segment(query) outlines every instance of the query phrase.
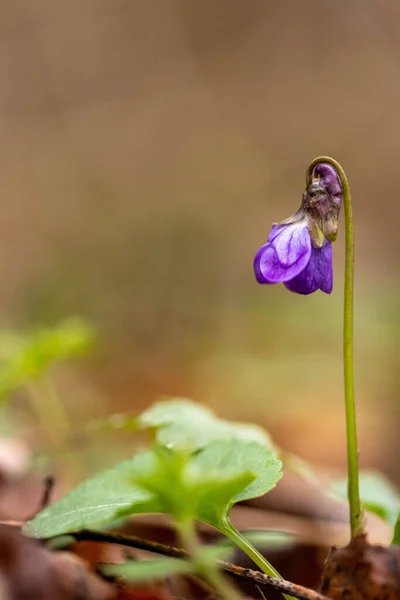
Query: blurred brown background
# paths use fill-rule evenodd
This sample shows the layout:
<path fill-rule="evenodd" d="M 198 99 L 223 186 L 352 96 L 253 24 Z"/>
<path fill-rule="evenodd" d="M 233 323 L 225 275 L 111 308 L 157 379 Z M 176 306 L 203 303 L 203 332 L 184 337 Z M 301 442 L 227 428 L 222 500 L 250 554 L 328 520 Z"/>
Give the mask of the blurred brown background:
<path fill-rule="evenodd" d="M 0 152 L 2 201 L 0 247 L 1 325 L 18 329 L 39 323 L 52 324 L 69 315 L 86 316 L 100 331 L 100 343 L 93 358 L 60 375 L 59 388 L 71 417 L 78 423 L 103 414 L 143 408 L 160 394 L 183 395 L 208 403 L 223 416 L 264 423 L 279 443 L 307 458 L 333 466 L 345 464 L 341 350 L 343 228 L 334 249 L 335 287 L 332 295 L 295 296 L 280 286 L 257 286 L 253 275 L 252 258 L 269 233 L 270 224 L 291 215 L 299 207 L 307 164 L 317 155 L 330 154 L 344 165 L 352 186 L 357 240 L 356 327 L 356 376 L 362 466 L 378 466 L 399 482 L 397 455 L 399 363 L 399 305 L 400 19 L 399 0 L 279 0 L 34 0 L 0 1 Z"/>

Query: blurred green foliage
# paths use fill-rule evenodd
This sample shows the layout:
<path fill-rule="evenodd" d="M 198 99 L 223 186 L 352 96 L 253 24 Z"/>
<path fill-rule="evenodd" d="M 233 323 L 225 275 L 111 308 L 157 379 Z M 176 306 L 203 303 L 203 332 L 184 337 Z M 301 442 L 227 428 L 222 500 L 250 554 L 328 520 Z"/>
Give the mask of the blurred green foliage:
<path fill-rule="evenodd" d="M 104 575 L 122 578 L 123 580 L 144 583 L 155 581 L 178 573 L 183 574 L 196 573 L 200 569 L 192 562 L 174 558 L 164 557 L 146 561 L 142 560 L 131 560 L 123 564 L 117 565 L 105 565 L 101 567 L 101 571 Z M 214 565 L 217 560 L 222 559 L 226 559 L 229 554 L 229 548 L 216 544 L 215 546 L 202 547 L 198 553 L 197 560 L 203 565 Z"/>
<path fill-rule="evenodd" d="M 38 379 L 54 364 L 62 360 L 84 356 L 91 350 L 95 337 L 95 331 L 87 322 L 81 319 L 75 318 L 66 320 L 51 328 L 38 328 L 21 334 L 5 331 L 0 332 L 0 400 L 4 400 L 7 395 L 29 382 Z"/>
<path fill-rule="evenodd" d="M 359 484 L 360 486 L 360 496 L 365 509 L 376 514 L 391 525 L 395 525 L 400 509 L 400 493 L 390 481 L 381 472 L 375 471 L 361 471 Z M 331 488 L 334 493 L 347 500 L 347 480 L 342 480 L 333 483 Z"/>

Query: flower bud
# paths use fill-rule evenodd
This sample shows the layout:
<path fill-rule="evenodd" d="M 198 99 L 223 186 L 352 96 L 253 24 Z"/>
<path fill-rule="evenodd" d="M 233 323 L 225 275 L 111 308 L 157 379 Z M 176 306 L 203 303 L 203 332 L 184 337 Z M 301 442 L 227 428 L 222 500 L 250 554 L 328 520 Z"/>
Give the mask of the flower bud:
<path fill-rule="evenodd" d="M 342 190 L 339 177 L 335 169 L 327 163 L 318 163 L 314 168 L 306 189 L 303 194 L 301 206 L 293 216 L 273 226 L 267 241 L 257 253 L 254 262 L 255 275 L 259 283 L 272 283 L 283 282 L 289 290 L 302 294 L 309 294 L 319 289 L 329 294 L 332 290 L 333 279 L 331 242 L 336 240 L 338 228 L 338 222 L 342 199 Z"/>

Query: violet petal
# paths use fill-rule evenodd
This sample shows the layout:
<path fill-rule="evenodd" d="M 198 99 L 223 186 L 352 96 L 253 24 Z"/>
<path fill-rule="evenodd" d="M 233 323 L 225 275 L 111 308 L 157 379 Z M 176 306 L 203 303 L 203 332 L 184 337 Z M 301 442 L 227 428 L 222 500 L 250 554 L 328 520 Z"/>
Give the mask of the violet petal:
<path fill-rule="evenodd" d="M 310 294 L 320 289 L 327 294 L 331 293 L 333 287 L 332 244 L 326 240 L 323 247 L 319 248 L 312 247 L 311 257 L 305 269 L 295 277 L 289 281 L 285 282 L 285 286 L 291 291 L 296 293 L 305 295 Z"/>
<path fill-rule="evenodd" d="M 293 224 L 287 225 L 274 226 L 268 239 L 270 240 L 257 252 L 254 261 L 254 267 L 256 278 L 259 283 L 269 283 L 286 282 L 294 278 L 306 268 L 311 256 L 311 240 L 306 221 L 300 221 Z"/>

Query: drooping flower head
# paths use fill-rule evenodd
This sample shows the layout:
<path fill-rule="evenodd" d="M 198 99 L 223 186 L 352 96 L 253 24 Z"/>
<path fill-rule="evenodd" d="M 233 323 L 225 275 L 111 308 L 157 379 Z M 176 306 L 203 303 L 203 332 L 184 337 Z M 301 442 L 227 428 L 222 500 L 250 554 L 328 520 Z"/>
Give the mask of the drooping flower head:
<path fill-rule="evenodd" d="M 314 167 L 303 195 L 301 207 L 292 217 L 273 225 L 267 241 L 256 254 L 254 261 L 254 268 L 257 281 L 262 284 L 271 284 L 281 282 L 291 291 L 304 295 L 312 293 L 319 289 L 326 293 L 331 293 L 333 285 L 332 252 L 331 243 L 336 240 L 342 197 L 342 190 L 339 177 L 336 171 L 330 164 L 321 162 Z"/>

